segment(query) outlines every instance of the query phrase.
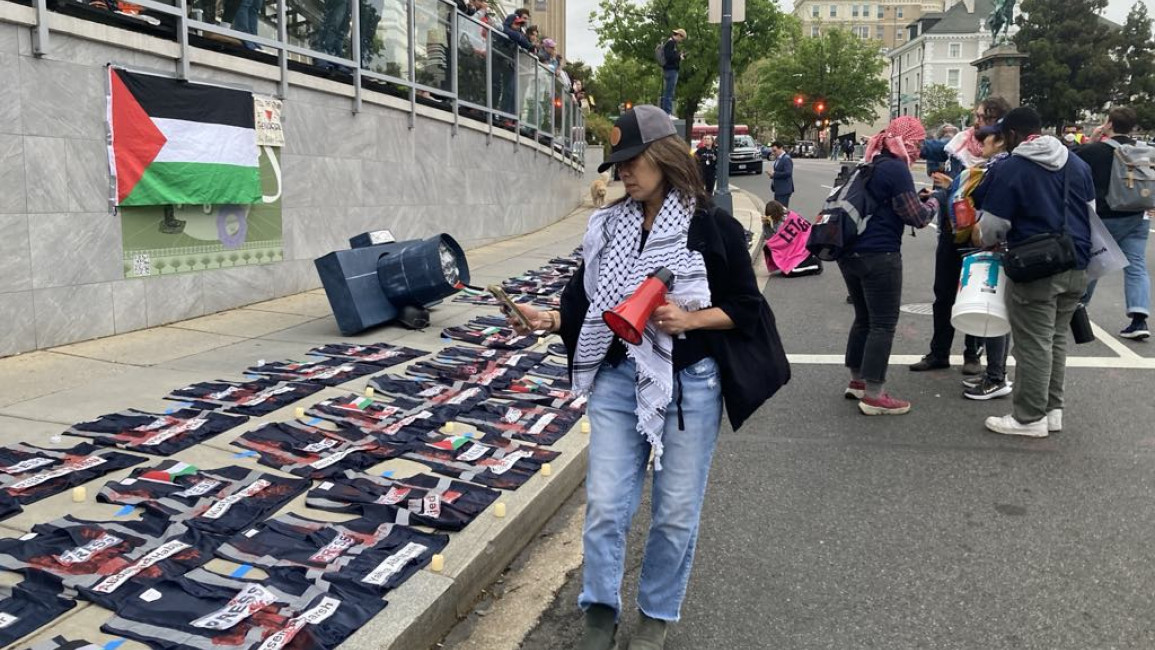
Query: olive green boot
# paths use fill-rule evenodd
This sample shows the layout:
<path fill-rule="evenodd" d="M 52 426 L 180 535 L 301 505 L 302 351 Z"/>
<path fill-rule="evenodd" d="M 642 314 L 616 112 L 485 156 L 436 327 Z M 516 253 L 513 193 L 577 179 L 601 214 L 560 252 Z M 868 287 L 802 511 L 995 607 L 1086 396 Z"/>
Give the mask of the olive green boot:
<path fill-rule="evenodd" d="M 617 629 L 616 614 L 613 608 L 604 605 L 594 604 L 585 611 L 585 626 L 583 635 L 577 646 L 577 650 L 612 650 L 615 646 L 615 637 Z"/>
<path fill-rule="evenodd" d="M 668 626 L 667 621 L 652 618 L 639 611 L 640 617 L 638 628 L 629 645 L 629 650 L 663 650 Z"/>

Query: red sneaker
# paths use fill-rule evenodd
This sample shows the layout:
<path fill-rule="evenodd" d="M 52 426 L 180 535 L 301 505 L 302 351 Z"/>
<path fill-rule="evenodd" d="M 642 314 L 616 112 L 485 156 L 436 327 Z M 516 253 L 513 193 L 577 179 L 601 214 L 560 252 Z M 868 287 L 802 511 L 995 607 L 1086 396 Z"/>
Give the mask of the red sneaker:
<path fill-rule="evenodd" d="M 845 390 L 844 394 L 845 398 L 860 400 L 865 396 L 865 392 L 866 386 L 864 381 L 858 380 L 851 380 Z"/>
<path fill-rule="evenodd" d="M 911 403 L 907 401 L 892 397 L 888 394 L 884 393 L 876 398 L 864 397 L 859 403 L 859 408 L 862 413 L 866 415 L 900 415 L 908 413 L 911 408 Z"/>

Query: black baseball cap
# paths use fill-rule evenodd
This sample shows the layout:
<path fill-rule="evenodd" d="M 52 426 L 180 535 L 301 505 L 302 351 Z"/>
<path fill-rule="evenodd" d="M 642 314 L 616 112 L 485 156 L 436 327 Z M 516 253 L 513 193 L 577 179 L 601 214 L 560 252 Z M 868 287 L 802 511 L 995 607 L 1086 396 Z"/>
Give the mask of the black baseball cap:
<path fill-rule="evenodd" d="M 610 136 L 611 154 L 598 168 L 599 173 L 605 171 L 613 165 L 631 160 L 641 154 L 654 141 L 676 134 L 672 121 L 667 113 L 658 107 L 651 105 L 638 105 L 622 114 L 615 123 Z"/>

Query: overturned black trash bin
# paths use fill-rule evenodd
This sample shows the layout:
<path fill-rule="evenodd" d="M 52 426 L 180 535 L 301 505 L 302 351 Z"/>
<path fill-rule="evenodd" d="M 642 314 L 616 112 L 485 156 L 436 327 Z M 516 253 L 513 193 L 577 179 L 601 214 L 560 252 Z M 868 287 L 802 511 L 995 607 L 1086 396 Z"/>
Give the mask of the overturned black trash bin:
<path fill-rule="evenodd" d="M 350 335 L 399 318 L 407 325 L 418 326 L 428 322 L 428 308 L 456 292 L 469 282 L 469 270 L 464 250 L 450 235 L 444 233 L 423 240 L 393 241 L 387 231 L 361 234 L 350 239 L 351 249 L 332 252 L 314 261 L 341 333 Z"/>

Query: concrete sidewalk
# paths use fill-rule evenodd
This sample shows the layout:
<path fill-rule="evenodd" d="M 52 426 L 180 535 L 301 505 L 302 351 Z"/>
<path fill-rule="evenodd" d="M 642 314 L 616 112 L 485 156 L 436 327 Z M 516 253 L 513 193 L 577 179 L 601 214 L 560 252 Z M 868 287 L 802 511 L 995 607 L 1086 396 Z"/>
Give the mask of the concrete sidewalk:
<path fill-rule="evenodd" d="M 0 443 L 26 442 L 47 447 L 72 447 L 86 439 L 56 436 L 71 424 L 129 408 L 162 412 L 175 404 L 161 399 L 172 390 L 198 381 L 241 378 L 243 370 L 261 360 L 303 359 L 311 347 L 337 341 L 401 344 L 433 352 L 447 345 L 439 331 L 497 309 L 447 302 L 432 311 L 430 328 L 415 332 L 391 325 L 354 336 L 341 336 L 321 289 L 156 328 L 0 359 Z M 549 477 L 538 475 L 518 490 L 501 494 L 508 515 L 498 519 L 491 508 L 461 532 L 451 534 L 443 571 L 424 570 L 388 595 L 389 607 L 341 647 L 412 650 L 432 646 L 470 608 L 480 591 L 493 581 L 581 482 L 585 471 L 587 438 L 577 427 L 551 448 L 561 452 Z M 579 245 L 591 209 L 585 206 L 544 230 L 468 251 L 472 284 L 484 286 L 535 268 Z M 239 465 L 276 473 L 248 457 L 236 457 L 239 449 L 228 444 L 240 434 L 265 422 L 293 420 L 295 408 L 364 389 L 366 381 L 362 377 L 257 419 L 172 457 L 203 468 Z M 121 506 L 95 503 L 94 496 L 105 482 L 126 477 L 130 470 L 122 470 L 87 484 L 87 499 L 77 504 L 67 492 L 25 507 L 21 514 L 0 522 L 0 538 L 24 535 L 35 525 L 69 514 L 89 520 L 115 520 Z M 114 639 L 98 630 L 111 612 L 81 600 L 76 608 L 15 648 L 59 636 L 102 644 Z M 405 460 L 389 460 L 365 471 L 405 476 L 431 470 Z M 761 212 L 747 194 L 735 193 L 735 214 L 746 225 Z M 284 508 L 316 519 L 345 520 L 352 517 L 305 508 L 303 495 Z M 237 566 L 215 558 L 207 568 L 227 574 Z M 0 584 L 17 584 L 19 575 L 3 571 Z M 153 466 L 164 457 L 149 457 L 141 466 Z M 610 197 L 620 195 L 620 185 L 614 184 Z M 138 510 L 120 519 L 140 518 Z M 122 648 L 144 648 L 129 641 Z"/>

